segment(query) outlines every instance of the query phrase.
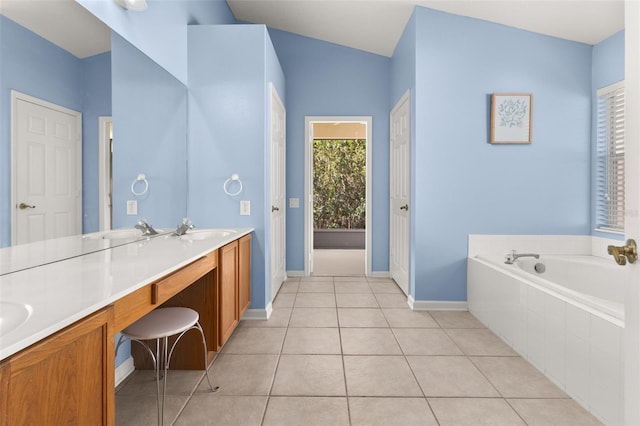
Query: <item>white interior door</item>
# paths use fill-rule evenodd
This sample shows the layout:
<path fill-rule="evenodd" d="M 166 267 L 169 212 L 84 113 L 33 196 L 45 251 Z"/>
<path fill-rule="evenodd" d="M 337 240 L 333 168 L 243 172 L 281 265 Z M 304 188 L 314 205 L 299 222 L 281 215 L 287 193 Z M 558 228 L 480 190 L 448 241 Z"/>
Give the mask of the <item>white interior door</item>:
<path fill-rule="evenodd" d="M 635 0 L 625 1 L 625 205 L 625 237 L 634 239 L 640 243 L 640 100 L 640 21 L 640 3 Z M 640 425 L 640 354 L 640 263 L 631 264 L 627 263 L 628 281 L 625 302 L 625 328 L 624 335 L 625 351 L 624 366 L 625 388 L 625 425 Z"/>
<path fill-rule="evenodd" d="M 113 146 L 112 117 L 99 117 L 98 163 L 99 189 L 99 221 L 100 231 L 112 230 L 112 158 Z"/>
<path fill-rule="evenodd" d="M 410 106 L 410 95 L 408 91 L 393 109 L 390 115 L 390 275 L 407 296 L 409 292 L 410 214 Z"/>
<path fill-rule="evenodd" d="M 286 258 L 285 243 L 286 222 L 285 185 L 286 185 L 285 176 L 286 156 L 285 152 L 286 130 L 286 111 L 273 85 L 271 85 L 271 264 L 271 300 L 275 297 L 282 283 L 286 278 L 285 262 Z"/>
<path fill-rule="evenodd" d="M 12 91 L 12 202 L 13 207 L 12 224 L 12 244 L 21 244 L 41 240 L 78 234 L 82 233 L 81 196 L 81 114 L 42 100 Z"/>

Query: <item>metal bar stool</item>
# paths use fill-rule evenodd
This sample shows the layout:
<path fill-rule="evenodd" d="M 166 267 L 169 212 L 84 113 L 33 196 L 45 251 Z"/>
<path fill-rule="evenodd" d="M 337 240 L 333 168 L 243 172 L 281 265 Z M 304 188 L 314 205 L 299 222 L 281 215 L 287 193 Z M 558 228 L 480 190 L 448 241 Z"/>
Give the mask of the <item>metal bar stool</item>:
<path fill-rule="evenodd" d="M 207 347 L 204 333 L 199 321 L 199 314 L 193 309 L 181 307 L 158 308 L 152 311 L 122 331 L 116 347 L 116 354 L 121 344 L 127 339 L 140 343 L 148 352 L 151 356 L 156 374 L 158 421 L 158 425 L 163 425 L 167 375 L 172 354 L 176 345 L 185 333 L 192 329 L 197 329 L 202 337 L 204 352 L 204 368 L 206 377 L 212 392 L 216 392 L 220 388 L 211 384 L 207 369 Z M 155 355 L 150 347 L 143 340 L 156 340 L 156 351 Z M 168 346 L 168 337 L 178 335 L 169 350 Z M 161 392 L 160 379 L 160 370 L 164 370 L 162 379 L 163 383 Z"/>

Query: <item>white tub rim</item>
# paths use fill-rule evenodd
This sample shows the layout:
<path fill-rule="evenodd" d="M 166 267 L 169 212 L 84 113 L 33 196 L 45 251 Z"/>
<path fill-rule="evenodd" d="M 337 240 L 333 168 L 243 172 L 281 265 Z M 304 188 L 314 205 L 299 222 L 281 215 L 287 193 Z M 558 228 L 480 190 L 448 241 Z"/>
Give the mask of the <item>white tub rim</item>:
<path fill-rule="evenodd" d="M 468 260 L 478 262 L 510 277 L 522 281 L 526 281 L 528 285 L 586 311 L 618 326 L 624 329 L 625 325 L 625 320 L 624 305 L 615 302 L 584 294 L 562 286 L 553 282 L 533 275 L 515 266 L 511 268 L 507 265 L 496 263 L 496 260 L 488 256 L 477 255 L 473 257 L 469 257 Z M 572 257 L 568 256 L 541 255 L 541 256 L 558 257 Z M 583 258 L 591 256 L 575 256 Z"/>

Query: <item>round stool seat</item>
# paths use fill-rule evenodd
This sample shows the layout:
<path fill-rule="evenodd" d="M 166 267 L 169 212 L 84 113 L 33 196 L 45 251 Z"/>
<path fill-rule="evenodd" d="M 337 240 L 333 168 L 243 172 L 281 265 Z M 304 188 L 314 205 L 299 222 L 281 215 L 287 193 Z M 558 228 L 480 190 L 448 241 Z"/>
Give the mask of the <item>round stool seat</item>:
<path fill-rule="evenodd" d="M 121 333 L 132 339 L 145 340 L 158 339 L 164 337 L 175 335 L 189 329 L 198 323 L 199 315 L 195 310 L 183 307 L 171 307 L 167 308 L 155 309 L 123 330 Z"/>

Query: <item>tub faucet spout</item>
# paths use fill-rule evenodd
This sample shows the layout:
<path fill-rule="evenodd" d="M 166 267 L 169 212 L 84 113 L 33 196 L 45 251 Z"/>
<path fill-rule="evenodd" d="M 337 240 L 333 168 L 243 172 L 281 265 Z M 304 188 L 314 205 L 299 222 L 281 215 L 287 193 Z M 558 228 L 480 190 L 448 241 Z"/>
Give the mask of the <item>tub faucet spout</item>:
<path fill-rule="evenodd" d="M 511 252 L 506 255 L 505 256 L 505 264 L 513 264 L 518 258 L 525 257 L 533 257 L 537 259 L 539 259 L 540 255 L 539 254 L 529 253 L 518 253 L 517 254 L 515 250 L 512 250 Z"/>

